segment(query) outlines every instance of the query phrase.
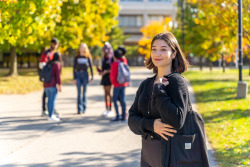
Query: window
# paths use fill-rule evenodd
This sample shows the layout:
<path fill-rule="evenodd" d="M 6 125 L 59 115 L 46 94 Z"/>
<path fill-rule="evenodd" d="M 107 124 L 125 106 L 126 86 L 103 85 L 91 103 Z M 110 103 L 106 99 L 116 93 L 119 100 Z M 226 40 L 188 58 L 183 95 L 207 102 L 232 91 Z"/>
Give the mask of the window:
<path fill-rule="evenodd" d="M 122 27 L 141 27 L 142 25 L 143 20 L 142 16 L 119 16 L 119 25 Z"/>
<path fill-rule="evenodd" d="M 149 15 L 148 18 L 149 21 L 160 21 L 164 19 L 164 16 L 158 15 Z"/>

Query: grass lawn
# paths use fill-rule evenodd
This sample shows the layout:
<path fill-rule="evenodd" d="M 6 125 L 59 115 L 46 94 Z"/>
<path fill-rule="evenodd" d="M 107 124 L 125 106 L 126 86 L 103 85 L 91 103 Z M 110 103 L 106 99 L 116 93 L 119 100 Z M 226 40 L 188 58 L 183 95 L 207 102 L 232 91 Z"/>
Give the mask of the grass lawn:
<path fill-rule="evenodd" d="M 19 76 L 15 77 L 6 77 L 7 72 L 8 74 L 8 69 L 0 69 L 0 94 L 22 94 L 43 89 L 43 83 L 39 81 L 38 73 L 36 68 L 32 69 L 18 69 Z M 73 77 L 71 76 L 73 75 L 72 68 L 70 67 L 65 67 L 62 69 L 62 73 L 61 78 L 63 83 L 71 82 Z"/>
<path fill-rule="evenodd" d="M 202 115 L 205 122 L 206 129 L 206 133 L 212 145 L 216 152 L 215 156 L 222 167 L 241 167 L 250 166 L 250 76 L 248 76 L 248 70 L 243 70 L 243 80 L 248 82 L 248 97 L 245 99 L 236 99 L 237 95 L 238 74 L 238 70 L 227 69 L 225 73 L 220 70 L 214 70 L 213 72 L 207 71 L 199 72 L 201 71 L 189 71 L 184 74 L 185 77 L 189 79 L 194 89 L 196 97 L 198 110 Z"/>

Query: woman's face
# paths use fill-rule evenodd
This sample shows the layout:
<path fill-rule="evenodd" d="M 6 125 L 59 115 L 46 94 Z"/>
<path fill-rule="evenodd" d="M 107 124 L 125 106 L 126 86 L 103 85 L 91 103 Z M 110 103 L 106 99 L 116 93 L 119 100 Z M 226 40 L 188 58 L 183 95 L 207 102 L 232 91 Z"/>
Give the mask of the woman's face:
<path fill-rule="evenodd" d="M 163 40 L 159 39 L 158 39 L 153 42 L 153 43 L 151 51 L 151 56 L 153 63 L 156 67 L 165 67 L 171 65 L 172 65 L 172 59 L 176 58 L 175 57 L 175 54 L 173 54 L 172 50 L 168 44 Z"/>
<path fill-rule="evenodd" d="M 79 48 L 79 52 L 81 53 L 85 53 L 83 52 L 85 51 L 84 44 L 81 44 Z"/>

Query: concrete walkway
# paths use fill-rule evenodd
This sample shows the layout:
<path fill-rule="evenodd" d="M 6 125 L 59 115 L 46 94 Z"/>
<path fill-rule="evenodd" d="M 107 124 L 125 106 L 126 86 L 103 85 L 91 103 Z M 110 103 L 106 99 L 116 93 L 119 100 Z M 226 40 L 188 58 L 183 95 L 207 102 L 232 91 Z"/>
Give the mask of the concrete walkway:
<path fill-rule="evenodd" d="M 62 121 L 58 123 L 47 122 L 46 118 L 40 117 L 41 111 L 41 91 L 36 92 L 25 95 L 0 95 L 0 166 L 61 166 L 110 167 L 139 167 L 141 142 L 140 136 L 134 135 L 129 129 L 126 122 L 110 122 L 108 118 L 103 118 L 99 115 L 104 111 L 103 92 L 103 88 L 99 85 L 100 81 L 100 77 L 95 75 L 95 81 L 89 85 L 87 94 L 88 98 L 88 107 L 85 115 L 76 115 L 76 90 L 75 86 L 71 84 L 67 84 L 62 87 L 62 93 L 59 93 L 56 104 L 56 108 L 60 115 Z M 134 99 L 135 93 L 141 81 L 147 77 L 152 76 L 152 73 L 144 68 L 139 68 L 132 71 L 132 85 L 126 89 L 127 109 L 130 107 Z"/>

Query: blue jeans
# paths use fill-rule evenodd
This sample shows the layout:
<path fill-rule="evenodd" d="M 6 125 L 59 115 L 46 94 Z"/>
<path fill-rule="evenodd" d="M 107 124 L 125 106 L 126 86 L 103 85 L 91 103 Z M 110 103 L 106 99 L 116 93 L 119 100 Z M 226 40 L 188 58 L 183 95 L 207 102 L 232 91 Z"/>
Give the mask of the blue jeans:
<path fill-rule="evenodd" d="M 89 80 L 88 72 L 86 71 L 82 71 L 84 72 L 76 72 L 77 89 L 78 96 L 77 97 L 77 104 L 78 114 L 83 113 L 84 113 L 86 109 L 87 97 L 86 98 L 87 87 Z M 82 94 L 81 93 L 81 87 L 83 87 Z"/>
<path fill-rule="evenodd" d="M 47 97 L 48 97 L 47 108 L 48 108 L 49 116 L 50 118 L 54 113 L 55 103 L 57 96 L 57 88 L 55 87 L 47 87 L 49 88 L 45 88 L 45 92 Z"/>
<path fill-rule="evenodd" d="M 113 90 L 113 101 L 116 113 L 116 118 L 119 119 L 119 114 L 117 100 L 119 100 L 122 108 L 122 119 L 125 119 L 126 105 L 125 91 L 125 87 L 115 87 Z"/>

